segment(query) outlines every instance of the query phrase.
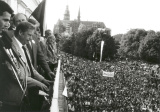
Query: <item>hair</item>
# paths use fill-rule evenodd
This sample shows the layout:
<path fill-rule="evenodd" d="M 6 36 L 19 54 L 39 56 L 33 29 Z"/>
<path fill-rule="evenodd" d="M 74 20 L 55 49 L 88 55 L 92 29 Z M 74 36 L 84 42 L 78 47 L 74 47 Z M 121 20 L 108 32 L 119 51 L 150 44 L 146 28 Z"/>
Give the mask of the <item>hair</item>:
<path fill-rule="evenodd" d="M 28 22 L 34 25 L 39 25 L 39 22 L 31 18 L 30 19 L 29 17 Z"/>
<path fill-rule="evenodd" d="M 15 31 L 15 36 L 18 36 L 19 35 L 19 31 L 25 32 L 29 30 L 29 29 L 33 30 L 32 29 L 34 30 L 35 28 L 31 23 L 27 22 L 21 22 L 17 27 Z"/>
<path fill-rule="evenodd" d="M 47 33 L 51 31 L 52 30 L 48 29 L 44 32 Z"/>
<path fill-rule="evenodd" d="M 27 18 L 25 19 L 28 20 L 28 17 L 24 14 L 22 13 L 18 13 L 14 15 L 13 17 L 13 21 L 14 25 L 16 21 L 15 22 L 15 18 L 19 15 L 23 15 Z"/>
<path fill-rule="evenodd" d="M 0 1 L 0 16 L 2 16 L 4 12 L 9 12 L 7 13 L 13 14 L 14 11 L 12 9 L 7 3 L 1 0 Z"/>

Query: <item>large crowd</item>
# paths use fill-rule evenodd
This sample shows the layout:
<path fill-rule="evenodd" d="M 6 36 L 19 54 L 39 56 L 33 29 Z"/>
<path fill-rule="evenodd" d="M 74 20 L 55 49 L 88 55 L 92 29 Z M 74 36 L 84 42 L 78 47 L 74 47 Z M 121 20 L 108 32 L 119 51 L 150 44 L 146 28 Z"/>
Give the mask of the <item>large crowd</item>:
<path fill-rule="evenodd" d="M 108 62 L 99 62 L 91 61 L 73 56 L 69 54 L 64 54 L 63 57 L 64 63 L 62 67 L 67 81 L 68 93 L 68 106 L 69 112 L 160 112 L 160 108 L 159 81 L 158 77 L 159 73 L 159 69 L 158 65 L 150 64 L 145 63 L 140 61 L 126 60 L 116 60 Z M 102 76 L 102 71 L 114 72 L 114 77 L 106 77 Z"/>

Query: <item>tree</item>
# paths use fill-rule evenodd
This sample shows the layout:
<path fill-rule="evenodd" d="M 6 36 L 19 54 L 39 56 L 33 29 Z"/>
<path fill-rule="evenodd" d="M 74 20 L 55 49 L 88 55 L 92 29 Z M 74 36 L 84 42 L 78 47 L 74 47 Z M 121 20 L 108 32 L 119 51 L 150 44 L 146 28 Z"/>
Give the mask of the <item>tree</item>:
<path fill-rule="evenodd" d="M 131 29 L 131 30 L 127 32 L 127 33 L 123 35 L 121 39 L 120 44 L 119 54 L 124 57 L 134 58 L 135 59 L 139 59 L 139 55 L 138 51 L 141 40 L 146 36 L 147 32 L 143 29 Z"/>
<path fill-rule="evenodd" d="M 146 36 L 143 40 L 140 45 L 139 52 L 139 56 L 140 54 L 141 59 L 149 62 L 158 63 L 160 62 L 160 32 L 157 32 L 157 33 L 154 31 L 150 30 L 150 32 L 149 30 Z"/>
<path fill-rule="evenodd" d="M 117 52 L 116 48 L 117 48 L 114 40 L 112 36 L 111 38 L 110 31 L 110 29 L 106 28 L 107 29 L 97 29 L 87 40 L 87 45 L 88 43 L 90 50 L 89 48 L 89 52 L 93 55 L 91 56 L 94 56 L 94 58 L 98 58 L 99 61 L 100 55 L 101 43 L 102 39 L 104 41 L 103 54 L 103 61 L 106 58 L 113 58 L 113 57 L 116 53 Z"/>
<path fill-rule="evenodd" d="M 87 44 L 87 39 L 93 34 L 94 30 L 92 27 L 91 29 L 85 30 L 81 32 L 77 33 L 77 37 L 75 43 L 75 50 L 74 54 L 78 56 L 84 57 L 85 58 L 89 58 L 90 59 L 88 55 L 89 51 L 88 47 L 89 47 Z"/>
<path fill-rule="evenodd" d="M 116 42 L 120 42 L 123 35 L 124 34 L 116 34 L 118 35 L 114 35 L 113 38 L 114 38 Z"/>

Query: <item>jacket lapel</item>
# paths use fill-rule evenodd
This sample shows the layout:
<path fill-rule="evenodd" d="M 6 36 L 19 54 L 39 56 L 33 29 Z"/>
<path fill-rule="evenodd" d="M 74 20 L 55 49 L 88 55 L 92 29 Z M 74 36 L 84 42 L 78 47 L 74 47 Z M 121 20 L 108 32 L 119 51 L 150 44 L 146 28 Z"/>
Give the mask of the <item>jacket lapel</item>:
<path fill-rule="evenodd" d="M 12 47 L 15 52 L 17 52 L 18 56 L 19 54 L 21 58 L 26 64 L 27 61 L 25 55 L 20 47 L 15 39 L 16 38 L 12 38 L 13 43 Z"/>

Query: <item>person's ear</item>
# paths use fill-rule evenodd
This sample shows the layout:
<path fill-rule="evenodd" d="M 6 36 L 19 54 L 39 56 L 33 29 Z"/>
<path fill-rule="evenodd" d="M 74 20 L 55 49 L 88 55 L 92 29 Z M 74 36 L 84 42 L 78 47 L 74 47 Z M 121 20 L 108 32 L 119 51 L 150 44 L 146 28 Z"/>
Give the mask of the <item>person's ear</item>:
<path fill-rule="evenodd" d="M 20 29 L 19 32 L 19 34 L 21 37 L 23 33 Z"/>

